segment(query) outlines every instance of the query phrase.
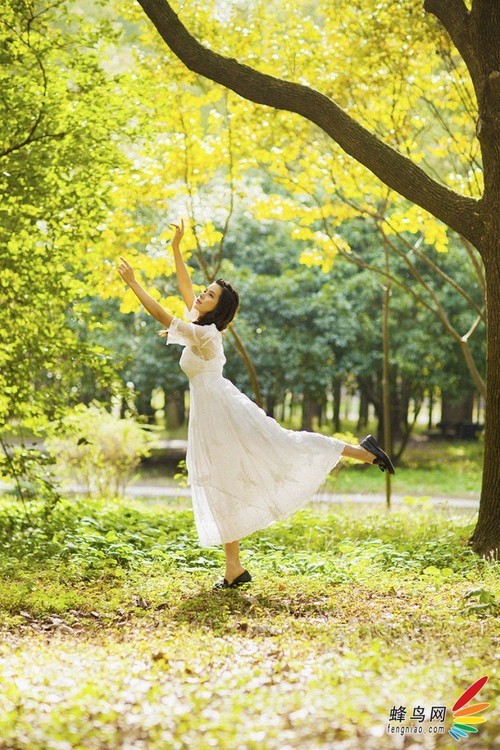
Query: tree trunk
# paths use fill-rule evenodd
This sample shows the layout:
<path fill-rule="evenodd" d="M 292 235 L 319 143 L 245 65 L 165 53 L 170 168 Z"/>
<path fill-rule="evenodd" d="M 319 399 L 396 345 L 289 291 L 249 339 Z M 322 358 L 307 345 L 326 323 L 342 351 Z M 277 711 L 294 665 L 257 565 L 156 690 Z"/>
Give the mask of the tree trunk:
<path fill-rule="evenodd" d="M 369 406 L 370 404 L 368 396 L 366 392 L 363 388 L 360 388 L 359 395 L 359 412 L 357 428 L 359 432 L 360 431 L 366 428 L 368 424 L 369 414 Z"/>
<path fill-rule="evenodd" d="M 255 367 L 246 347 L 243 342 L 243 341 L 237 332 L 233 324 L 228 328 L 233 338 L 233 344 L 236 350 L 242 359 L 244 363 L 251 380 L 255 398 L 255 401 L 258 406 L 262 407 L 262 397 Z"/>
<path fill-rule="evenodd" d="M 312 398 L 306 393 L 304 393 L 302 403 L 302 416 L 301 429 L 303 430 L 312 431 L 313 419 L 315 413 L 314 408 L 314 403 Z"/>
<path fill-rule="evenodd" d="M 147 418 L 147 420 L 150 424 L 154 422 L 155 411 L 151 403 L 151 392 L 139 391 L 136 394 L 136 408 L 138 413 L 142 416 Z"/>
<path fill-rule="evenodd" d="M 341 432 L 341 421 L 340 414 L 341 404 L 342 384 L 340 378 L 335 378 L 333 385 L 333 424 L 334 432 L 338 433 Z"/>
<path fill-rule="evenodd" d="M 451 399 L 447 393 L 443 390 L 441 400 L 441 417 L 440 426 L 442 431 L 445 436 L 454 437 L 460 436 L 460 426 L 472 422 L 473 416 L 473 398 L 474 394 L 471 392 L 466 392 L 459 401 Z"/>
<path fill-rule="evenodd" d="M 274 394 L 267 393 L 265 401 L 265 410 L 267 415 L 273 418 L 275 417 L 275 412 L 277 400 Z"/>
<path fill-rule="evenodd" d="M 173 430 L 177 429 L 186 421 L 186 414 L 184 392 L 183 390 L 177 390 L 175 391 L 168 391 L 165 401 L 165 415 L 167 428 Z"/>
<path fill-rule="evenodd" d="M 434 387 L 429 388 L 428 399 L 428 430 L 431 431 L 433 426 L 433 420 L 434 398 Z"/>
<path fill-rule="evenodd" d="M 495 240 L 492 244 L 491 253 L 485 253 L 485 259 L 487 286 L 487 318 L 488 334 L 487 357 L 487 405 L 485 425 L 485 448 L 481 496 L 478 520 L 471 541 L 474 551 L 485 557 L 496 559 L 500 559 L 500 255 L 498 251 L 500 240 L 500 227 L 497 226 Z M 500 224 L 498 218 L 495 223 Z"/>

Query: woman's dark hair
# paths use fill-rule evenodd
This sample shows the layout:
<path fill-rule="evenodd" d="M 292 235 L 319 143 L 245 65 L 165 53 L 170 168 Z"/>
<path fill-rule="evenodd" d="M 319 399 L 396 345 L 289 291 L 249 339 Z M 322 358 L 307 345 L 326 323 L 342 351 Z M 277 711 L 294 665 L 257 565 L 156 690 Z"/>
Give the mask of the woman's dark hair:
<path fill-rule="evenodd" d="M 206 326 L 214 323 L 219 331 L 224 330 L 234 318 L 238 309 L 239 303 L 239 296 L 235 289 L 227 282 L 221 278 L 215 281 L 221 288 L 221 293 L 218 300 L 217 306 L 211 311 L 206 313 L 197 320 L 195 324 Z"/>

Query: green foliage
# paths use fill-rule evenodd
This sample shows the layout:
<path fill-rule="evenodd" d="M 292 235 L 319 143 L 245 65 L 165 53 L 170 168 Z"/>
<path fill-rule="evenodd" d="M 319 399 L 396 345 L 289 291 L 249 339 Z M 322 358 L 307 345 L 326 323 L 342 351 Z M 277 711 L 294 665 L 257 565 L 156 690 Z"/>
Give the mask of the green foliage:
<path fill-rule="evenodd" d="M 65 475 L 82 482 L 89 496 L 95 494 L 101 497 L 118 496 L 122 494 L 141 458 L 148 455 L 148 449 L 151 442 L 151 434 L 132 418 L 122 419 L 115 416 L 96 404 L 87 407 L 81 403 L 65 416 L 63 427 L 58 424 L 52 437 L 48 439 L 47 446 L 59 468 Z"/>
<path fill-rule="evenodd" d="M 360 514 L 305 510 L 298 513 L 290 520 L 264 530 L 252 538 L 251 548 L 246 552 L 258 566 L 269 572 L 291 571 L 316 577 L 325 575 L 344 580 L 366 581 L 375 574 L 397 573 L 427 577 L 449 569 L 461 575 L 474 574 L 485 566 L 462 541 L 468 529 L 455 518 L 445 520 L 437 511 L 412 508 L 384 515 L 364 511 Z M 48 518 L 43 512 L 43 505 L 34 504 L 29 519 L 11 504 L 4 504 L 0 529 L 4 563 L 10 558 L 23 567 L 64 564 L 66 574 L 77 579 L 98 576 L 112 569 L 115 576 L 117 568 L 137 570 L 158 566 L 200 572 L 217 564 L 219 553 L 216 549 L 199 549 L 192 522 L 192 512 L 158 508 L 147 510 L 129 503 L 118 508 L 96 498 L 90 507 L 88 501 L 60 502 Z"/>
<path fill-rule="evenodd" d="M 187 487 L 188 476 L 187 471 L 187 464 L 185 460 L 180 460 L 177 466 L 177 472 L 174 476 L 174 480 L 176 480 L 181 487 Z"/>
<path fill-rule="evenodd" d="M 500 612 L 500 603 L 493 592 L 481 588 L 471 590 L 465 594 L 463 598 L 464 602 L 464 609 L 466 613 L 488 616 L 489 614 L 496 615 Z"/>
<path fill-rule="evenodd" d="M 58 484 L 53 472 L 54 461 L 50 456 L 34 447 L 28 448 L 24 446 L 9 446 L 0 437 L 0 443 L 2 450 L 0 454 L 0 476 L 14 481 L 14 493 L 23 504 L 25 510 L 29 517 L 28 501 L 35 499 L 42 502 L 46 513 L 49 513 L 60 499 Z"/>

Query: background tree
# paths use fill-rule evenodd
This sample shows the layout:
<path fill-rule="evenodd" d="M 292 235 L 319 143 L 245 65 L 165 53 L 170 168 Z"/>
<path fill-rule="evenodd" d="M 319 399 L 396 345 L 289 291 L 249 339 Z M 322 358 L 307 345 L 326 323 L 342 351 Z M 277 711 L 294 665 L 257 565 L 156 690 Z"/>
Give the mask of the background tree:
<path fill-rule="evenodd" d="M 0 20 L 2 60 L 2 97 L 0 101 L 2 128 L 0 187 L 2 198 L 0 209 L 1 284 L 0 327 L 4 345 L 1 350 L 0 421 L 53 414 L 58 401 L 66 402 L 68 390 L 78 387 L 78 372 L 83 361 L 108 379 L 110 369 L 101 370 L 106 360 L 104 351 L 78 339 L 79 320 L 87 313 L 86 299 L 89 291 L 82 265 L 89 244 L 98 232 L 111 182 L 109 175 L 110 163 L 120 164 L 120 155 L 110 136 L 124 121 L 117 82 L 105 74 L 97 54 L 97 45 L 114 37 L 106 26 L 87 25 L 79 16 L 71 15 L 65 3 L 7 3 Z M 101 104 L 106 99 L 109 113 L 103 113 Z M 88 51 L 83 58 L 79 53 L 82 44 Z"/>
<path fill-rule="evenodd" d="M 62 413 L 67 404 L 78 400 L 86 371 L 107 392 L 116 380 L 110 354 L 97 344 L 91 332 L 100 324 L 89 319 L 89 287 L 85 272 L 85 259 L 105 213 L 114 171 L 123 161 L 113 135 L 128 124 L 117 79 L 105 71 L 100 57 L 106 44 L 110 44 L 117 38 L 107 23 L 89 23 L 66 2 L 8 2 L 3 4 L 0 22 L 0 116 L 2 123 L 0 154 L 0 428 L 4 438 L 7 430 L 25 426 L 31 434 Z M 12 467 L 4 440 L 4 464 Z M 80 336 L 83 327 L 90 335 Z"/>

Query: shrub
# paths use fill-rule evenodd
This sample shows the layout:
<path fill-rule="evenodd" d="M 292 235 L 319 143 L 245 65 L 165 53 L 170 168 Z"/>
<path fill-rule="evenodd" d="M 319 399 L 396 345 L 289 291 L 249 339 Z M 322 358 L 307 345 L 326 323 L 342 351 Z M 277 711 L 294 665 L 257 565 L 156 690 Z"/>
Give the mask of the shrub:
<path fill-rule="evenodd" d="M 100 406 L 94 404 L 88 407 L 79 404 L 65 420 L 64 432 L 50 437 L 47 441 L 47 448 L 54 457 L 57 465 L 62 474 L 83 483 L 88 494 L 103 496 L 118 496 L 122 494 L 142 456 L 148 455 L 151 437 L 148 431 L 132 419 L 117 418 Z"/>

